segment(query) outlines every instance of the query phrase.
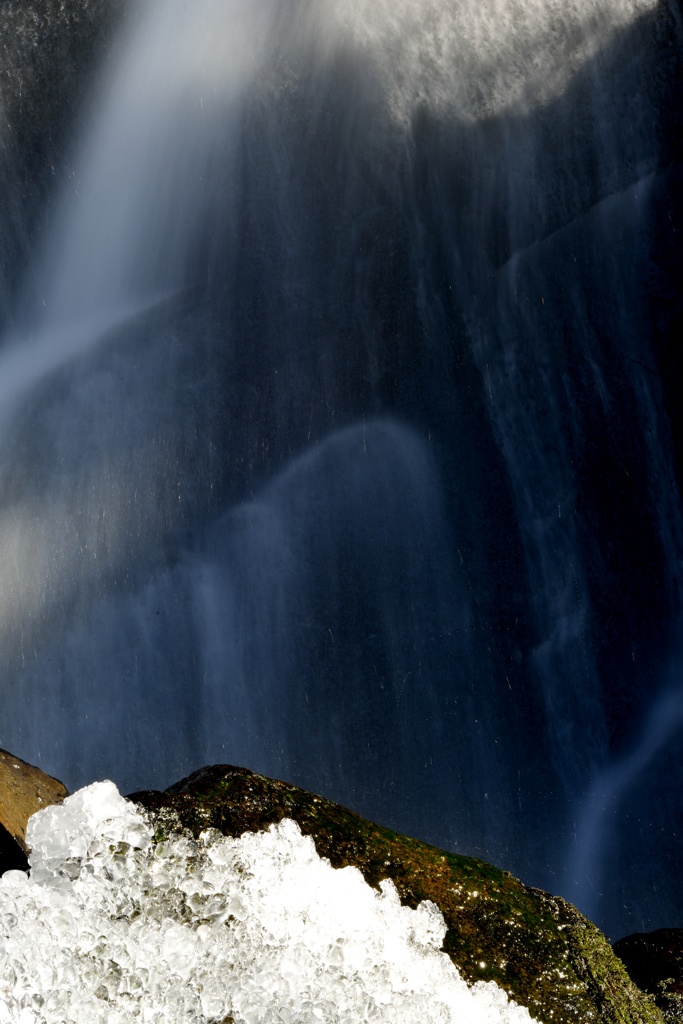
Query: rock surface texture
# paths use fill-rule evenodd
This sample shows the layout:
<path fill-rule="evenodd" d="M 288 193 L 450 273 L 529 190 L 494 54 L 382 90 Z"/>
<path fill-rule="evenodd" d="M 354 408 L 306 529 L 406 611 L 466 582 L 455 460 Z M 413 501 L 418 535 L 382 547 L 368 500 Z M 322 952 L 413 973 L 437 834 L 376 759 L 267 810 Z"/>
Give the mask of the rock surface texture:
<path fill-rule="evenodd" d="M 0 749 L 0 824 L 25 853 L 27 849 L 25 842 L 26 828 L 29 817 L 37 811 L 52 804 L 59 803 L 68 795 L 68 791 L 60 781 L 6 751 Z M 0 870 L 4 871 L 17 865 L 0 864 Z"/>
<path fill-rule="evenodd" d="M 185 827 L 196 836 L 209 827 L 236 838 L 248 831 L 258 831 L 285 818 L 293 818 L 314 841 L 320 856 L 328 857 L 334 867 L 353 865 L 361 870 L 367 882 L 375 886 L 384 878 L 392 878 L 403 902 L 413 907 L 426 898 L 438 904 L 448 926 L 444 947 L 467 982 L 493 980 L 543 1024 L 554 1022 L 661 1022 L 661 1014 L 650 998 L 636 988 L 600 931 L 564 900 L 525 886 L 507 873 L 478 860 L 451 854 L 375 825 L 341 806 L 297 788 L 236 767 L 219 765 L 199 770 L 164 792 L 144 791 L 130 796 L 156 815 L 157 838 Z"/>

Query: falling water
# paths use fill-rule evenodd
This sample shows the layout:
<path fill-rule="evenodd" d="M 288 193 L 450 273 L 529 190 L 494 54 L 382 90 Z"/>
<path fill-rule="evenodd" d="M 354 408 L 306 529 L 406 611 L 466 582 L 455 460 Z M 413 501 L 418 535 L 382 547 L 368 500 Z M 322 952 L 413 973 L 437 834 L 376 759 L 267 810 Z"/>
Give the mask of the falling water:
<path fill-rule="evenodd" d="M 641 734 L 632 749 L 599 772 L 586 799 L 582 802 L 568 859 L 564 886 L 568 895 L 574 889 L 585 913 L 594 916 L 600 905 L 600 890 L 604 880 L 605 866 L 610 857 L 613 830 L 611 820 L 617 812 L 619 802 L 636 780 L 643 776 L 651 762 L 664 750 L 683 722 L 683 693 L 680 685 L 663 690 L 654 701 L 649 711 Z"/>
<path fill-rule="evenodd" d="M 232 761 L 318 789 L 398 828 L 497 861 L 536 884 L 564 891 L 616 932 L 639 922 L 678 924 L 683 907 L 663 903 L 632 867 L 641 858 L 669 873 L 675 864 L 678 719 L 660 742 L 649 735 L 674 642 L 680 599 L 681 521 L 670 434 L 657 370 L 651 295 L 659 227 L 671 188 L 662 127 L 681 29 L 668 7 L 653 0 L 490 0 L 337 0 L 172 0 L 131 4 L 119 42 L 107 53 L 62 197 L 24 284 L 0 352 L 0 642 L 3 654 L 0 744 L 43 764 L 73 787 L 107 774 L 128 790 L 165 785 L 205 761 Z M 618 794 L 621 811 L 609 829 L 616 867 L 602 903 L 590 896 L 603 874 L 594 845 L 609 846 L 603 818 L 585 809 Z"/>

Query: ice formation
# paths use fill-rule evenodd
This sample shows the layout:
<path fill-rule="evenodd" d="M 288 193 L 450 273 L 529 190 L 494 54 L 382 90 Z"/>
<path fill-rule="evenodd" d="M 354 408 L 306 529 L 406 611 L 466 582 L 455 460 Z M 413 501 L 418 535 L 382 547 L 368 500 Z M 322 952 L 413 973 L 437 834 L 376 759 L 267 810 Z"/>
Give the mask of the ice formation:
<path fill-rule="evenodd" d="M 447 927 L 435 904 L 424 902 L 415 910 L 402 906 L 392 882 L 384 881 L 379 892 L 368 886 L 356 868 L 333 869 L 293 821 L 286 820 L 264 832 L 231 839 L 209 830 L 197 841 L 182 835 L 155 844 L 147 815 L 120 795 L 111 781 L 94 784 L 30 818 L 27 838 L 32 850 L 30 875 L 10 870 L 0 880 L 0 1024 L 284 1024 L 358 1024 L 363 1021 L 420 1024 L 529 1024 L 531 1017 L 492 982 L 467 986 L 440 947 Z"/>

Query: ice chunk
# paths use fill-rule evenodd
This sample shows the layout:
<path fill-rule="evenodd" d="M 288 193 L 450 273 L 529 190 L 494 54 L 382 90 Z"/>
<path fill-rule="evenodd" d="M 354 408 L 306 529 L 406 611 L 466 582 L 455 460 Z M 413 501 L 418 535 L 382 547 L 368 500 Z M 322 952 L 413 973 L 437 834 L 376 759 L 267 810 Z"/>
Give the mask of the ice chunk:
<path fill-rule="evenodd" d="M 34 814 L 28 821 L 26 843 L 30 850 L 29 862 L 34 880 L 41 881 L 51 876 L 69 874 L 69 862 L 81 860 L 86 857 L 94 843 L 101 841 L 108 844 L 123 843 L 131 847 L 144 848 L 150 841 L 151 831 L 144 817 L 136 807 L 120 795 L 113 782 L 103 781 L 91 785 L 66 798 L 62 804 L 47 807 Z"/>
<path fill-rule="evenodd" d="M 334 870 L 292 820 L 236 840 L 211 830 L 195 841 L 180 836 L 154 845 L 146 813 L 122 798 L 112 783 L 98 783 L 35 815 L 30 822 L 31 876 L 10 872 L 0 880 L 0 1024 L 141 1024 L 212 1024 L 230 1018 L 238 1024 L 277 1022 L 284 1024 L 356 1024 L 360 1021 L 437 1024 L 530 1024 L 529 1014 L 492 983 L 469 988 L 440 947 L 446 931 L 441 913 L 431 902 L 414 909 L 402 906 L 392 881 L 382 882 L 379 893 L 367 885 L 357 869 Z"/>

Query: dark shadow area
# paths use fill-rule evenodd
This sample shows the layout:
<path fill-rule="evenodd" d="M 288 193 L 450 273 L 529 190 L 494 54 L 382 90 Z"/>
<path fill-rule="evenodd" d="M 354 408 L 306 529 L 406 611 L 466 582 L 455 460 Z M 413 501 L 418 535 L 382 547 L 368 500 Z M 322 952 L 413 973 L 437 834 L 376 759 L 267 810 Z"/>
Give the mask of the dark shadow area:
<path fill-rule="evenodd" d="M 29 867 L 27 855 L 16 841 L 4 827 L 0 823 L 0 875 L 10 870 L 15 870 L 28 871 Z"/>

